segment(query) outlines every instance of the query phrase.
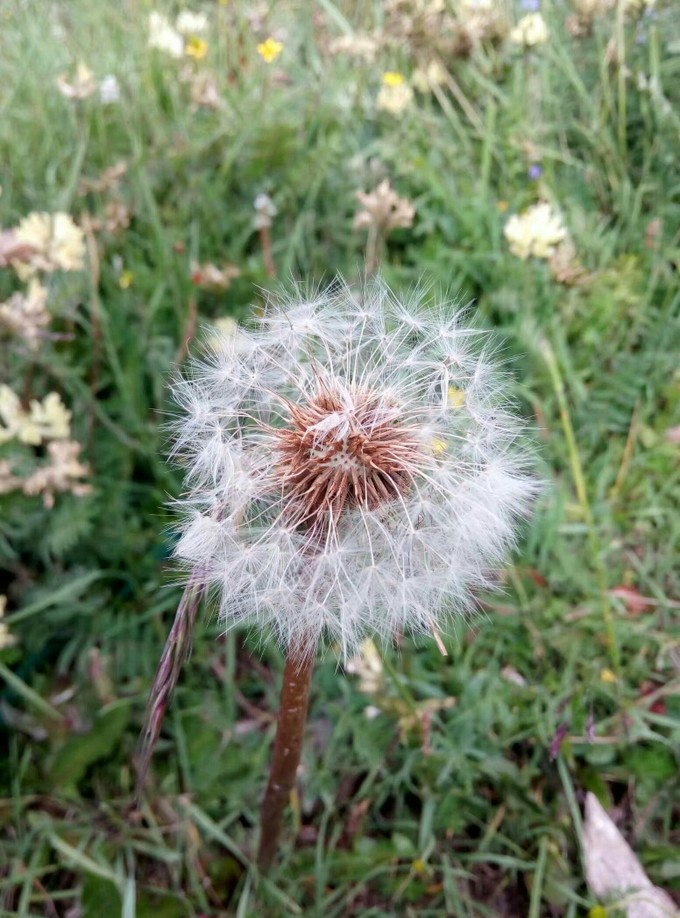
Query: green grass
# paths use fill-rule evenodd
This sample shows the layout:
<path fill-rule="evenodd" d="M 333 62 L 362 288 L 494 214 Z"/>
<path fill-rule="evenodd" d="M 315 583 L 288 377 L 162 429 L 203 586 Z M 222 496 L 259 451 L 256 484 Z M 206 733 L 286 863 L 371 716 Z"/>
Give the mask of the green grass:
<path fill-rule="evenodd" d="M 214 73 L 222 100 L 219 110 L 192 109 L 180 62 L 146 48 L 147 3 L 14 1 L 0 11 L 0 224 L 6 229 L 34 209 L 100 216 L 113 197 L 132 214 L 127 230 L 96 234 L 99 271 L 53 275 L 50 282 L 51 329 L 69 336 L 45 341 L 32 358 L 12 339 L 1 339 L 0 381 L 39 397 L 57 389 L 73 413 L 73 429 L 93 470 L 91 496 L 58 495 L 53 509 L 20 494 L 0 496 L 0 593 L 8 594 L 7 622 L 18 643 L 0 651 L 0 834 L 0 910 L 3 915 L 115 915 L 345 915 L 578 916 L 596 904 L 585 886 L 580 810 L 587 789 L 613 808 L 653 881 L 680 895 L 678 760 L 680 697 L 679 447 L 668 433 L 680 423 L 680 244 L 678 11 L 670 1 L 640 20 L 604 15 L 587 38 L 572 38 L 564 27 L 567 3 L 543 1 L 551 40 L 533 53 L 487 43 L 468 58 L 442 56 L 454 82 L 421 96 L 401 119 L 374 110 L 383 71 L 413 72 L 423 48 L 396 40 L 370 63 L 328 53 L 327 40 L 348 31 L 395 26 L 380 3 L 277 4 L 260 26 L 242 2 L 199 4 L 209 15 L 208 56 L 195 67 Z M 140 812 L 133 810 L 134 755 L 147 693 L 179 596 L 172 571 L 167 500 L 180 491 L 179 475 L 165 463 L 168 384 L 195 307 L 200 325 L 222 316 L 242 318 L 272 285 L 253 223 L 255 196 L 267 191 L 279 207 L 271 232 L 277 279 L 359 277 L 366 239 L 352 228 L 356 189 L 373 189 L 383 175 L 417 206 L 415 225 L 388 236 L 380 269 L 398 290 L 421 279 L 475 304 L 481 323 L 498 331 L 526 418 L 534 428 L 548 489 L 496 596 L 481 597 L 486 614 L 452 629 L 445 659 L 431 641 L 385 649 L 384 685 L 370 699 L 330 653 L 316 670 L 299 797 L 290 815 L 280 864 L 266 880 L 250 871 L 282 666 L 279 650 L 258 635 L 223 634 L 207 609 L 158 745 Z M 588 278 L 571 288 L 555 281 L 544 262 L 514 258 L 502 233 L 505 221 L 543 196 L 559 207 Z M 116 73 L 123 97 L 117 106 L 62 98 L 54 80 L 82 57 L 97 76 Z M 190 260 L 235 263 L 242 275 L 222 294 L 192 286 Z M 81 193 L 78 187 L 122 159 L 129 165 L 116 191 Z M 255 44 L 280 29 L 285 50 L 271 66 L 257 56 Z M 8 268 L 0 272 L 0 300 L 21 286 Z M 628 77 L 605 54 L 611 36 Z M 543 167 L 538 182 L 526 174 L 535 160 Z M 640 87 L 640 73 L 655 80 L 653 93 Z M 428 737 L 417 724 L 430 709 Z"/>

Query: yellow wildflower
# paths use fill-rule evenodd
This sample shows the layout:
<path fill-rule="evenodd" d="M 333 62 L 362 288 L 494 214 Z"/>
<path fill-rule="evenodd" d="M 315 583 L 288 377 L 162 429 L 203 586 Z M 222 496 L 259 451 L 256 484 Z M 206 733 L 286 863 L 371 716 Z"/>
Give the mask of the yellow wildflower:
<path fill-rule="evenodd" d="M 126 268 L 121 274 L 119 280 L 119 287 L 124 290 L 128 289 L 132 285 L 134 278 L 133 272 Z"/>
<path fill-rule="evenodd" d="M 384 85 L 391 88 L 403 85 L 405 81 L 403 75 L 398 72 L 392 72 L 388 71 L 383 74 L 382 81 Z"/>
<path fill-rule="evenodd" d="M 283 44 L 270 36 L 263 42 L 258 44 L 256 49 L 258 53 L 267 64 L 271 63 L 276 60 L 283 50 Z"/>
<path fill-rule="evenodd" d="M 207 55 L 208 49 L 208 45 L 205 40 L 197 36 L 193 36 L 186 41 L 185 50 L 185 54 L 196 61 L 200 61 Z"/>
<path fill-rule="evenodd" d="M 616 675 L 610 669 L 606 668 L 601 671 L 600 676 L 601 681 L 607 683 L 616 683 L 617 679 Z"/>

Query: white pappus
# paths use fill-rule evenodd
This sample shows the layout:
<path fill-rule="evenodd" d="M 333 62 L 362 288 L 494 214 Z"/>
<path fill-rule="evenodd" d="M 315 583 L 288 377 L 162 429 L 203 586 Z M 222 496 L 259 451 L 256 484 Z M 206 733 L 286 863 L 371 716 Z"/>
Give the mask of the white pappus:
<path fill-rule="evenodd" d="M 419 303 L 417 294 L 402 304 L 380 280 L 354 290 L 337 281 L 328 291 L 269 302 L 249 327 L 211 338 L 206 354 L 174 388 L 182 412 L 175 429 L 174 453 L 186 469 L 186 488 L 178 503 L 182 518 L 176 554 L 196 581 L 216 592 L 226 628 L 245 622 L 272 628 L 282 645 L 311 653 L 324 636 L 337 642 L 346 658 L 366 635 L 388 638 L 401 631 L 438 634 L 450 617 L 473 609 L 475 592 L 493 584 L 495 569 L 514 542 L 517 520 L 526 515 L 539 486 L 533 474 L 533 453 L 509 398 L 504 374 L 494 360 L 488 334 L 470 326 L 467 310 Z"/>

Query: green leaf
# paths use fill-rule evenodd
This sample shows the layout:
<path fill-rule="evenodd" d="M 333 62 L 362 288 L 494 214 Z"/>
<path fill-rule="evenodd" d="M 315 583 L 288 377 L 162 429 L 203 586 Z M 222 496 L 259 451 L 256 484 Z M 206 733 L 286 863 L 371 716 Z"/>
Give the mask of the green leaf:
<path fill-rule="evenodd" d="M 50 780 L 54 787 L 59 787 L 63 792 L 74 791 L 90 766 L 102 758 L 110 757 L 124 732 L 129 718 L 129 705 L 125 703 L 99 711 L 91 730 L 83 735 L 72 735 L 59 750 L 50 769 Z"/>

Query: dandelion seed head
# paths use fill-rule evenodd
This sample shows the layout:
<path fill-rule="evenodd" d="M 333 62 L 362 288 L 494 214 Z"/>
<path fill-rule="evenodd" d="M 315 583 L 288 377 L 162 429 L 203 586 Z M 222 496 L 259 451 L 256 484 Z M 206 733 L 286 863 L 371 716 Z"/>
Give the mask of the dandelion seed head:
<path fill-rule="evenodd" d="M 175 388 L 182 414 L 176 424 L 174 453 L 187 472 L 176 556 L 218 596 L 222 620 L 227 628 L 243 622 L 271 628 L 282 645 L 313 649 L 322 636 L 339 643 L 343 656 L 351 655 L 366 636 L 389 638 L 400 631 L 443 632 L 447 619 L 475 608 L 474 591 L 493 585 L 494 571 L 514 542 L 517 519 L 526 515 L 537 490 L 530 450 L 507 396 L 505 380 L 485 346 L 486 337 L 468 324 L 464 311 L 399 301 L 379 280 L 358 291 L 337 283 L 328 291 L 270 303 L 250 327 L 210 336 L 210 350 Z"/>

